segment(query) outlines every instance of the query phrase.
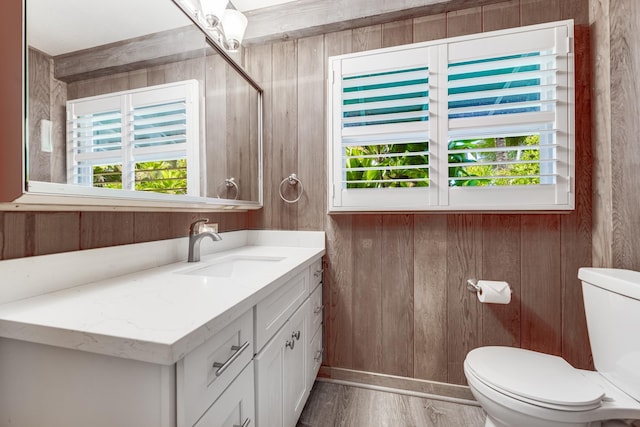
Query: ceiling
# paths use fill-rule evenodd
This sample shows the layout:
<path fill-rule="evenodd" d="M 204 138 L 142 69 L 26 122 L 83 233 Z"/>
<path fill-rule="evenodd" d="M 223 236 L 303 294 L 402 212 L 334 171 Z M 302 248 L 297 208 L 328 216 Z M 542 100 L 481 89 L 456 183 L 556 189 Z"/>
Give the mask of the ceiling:
<path fill-rule="evenodd" d="M 188 25 L 190 21 L 178 10 L 171 0 L 27 0 L 27 38 L 28 44 L 52 56 L 97 46 L 161 31 Z M 232 0 L 233 5 L 239 10 L 248 11 L 290 2 L 292 0 Z"/>

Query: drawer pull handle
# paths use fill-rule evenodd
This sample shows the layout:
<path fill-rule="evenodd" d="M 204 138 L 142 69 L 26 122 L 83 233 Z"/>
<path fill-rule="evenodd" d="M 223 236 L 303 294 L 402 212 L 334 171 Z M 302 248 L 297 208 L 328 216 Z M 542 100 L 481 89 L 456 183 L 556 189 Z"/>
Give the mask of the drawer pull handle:
<path fill-rule="evenodd" d="M 249 345 L 249 341 L 247 341 L 240 346 L 232 346 L 231 348 L 234 352 L 224 363 L 216 362 L 213 363 L 213 368 L 218 368 L 215 374 L 217 377 L 224 373 L 229 366 L 234 362 Z"/>
<path fill-rule="evenodd" d="M 296 340 L 299 340 L 301 335 L 301 333 L 299 329 L 297 332 L 292 333 L 292 341 L 295 337 Z"/>
<path fill-rule="evenodd" d="M 320 305 L 322 306 L 316 306 L 314 310 L 314 314 L 318 314 L 322 312 L 325 307 L 325 305 Z"/>
<path fill-rule="evenodd" d="M 323 354 L 324 350 L 325 349 L 321 349 L 316 352 L 316 356 L 314 358 L 315 361 L 320 362 L 322 359 Z"/>
<path fill-rule="evenodd" d="M 321 270 L 316 270 L 314 273 L 314 277 L 318 278 L 319 276 L 320 278 L 323 272 L 323 269 L 319 269 Z"/>
<path fill-rule="evenodd" d="M 241 426 L 239 425 L 235 425 L 235 423 L 233 427 L 246 427 L 250 424 L 251 419 L 249 418 L 247 418 L 242 424 Z"/>
<path fill-rule="evenodd" d="M 287 340 L 285 344 L 285 347 L 289 347 L 292 351 L 294 349 L 295 345 L 295 341 L 292 337 L 292 340 Z"/>

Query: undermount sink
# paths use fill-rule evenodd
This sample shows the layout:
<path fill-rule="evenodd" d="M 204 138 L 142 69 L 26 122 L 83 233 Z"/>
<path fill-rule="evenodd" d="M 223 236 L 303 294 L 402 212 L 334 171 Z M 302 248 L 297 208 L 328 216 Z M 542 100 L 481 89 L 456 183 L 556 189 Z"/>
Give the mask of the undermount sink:
<path fill-rule="evenodd" d="M 278 262 L 286 258 L 282 257 L 252 256 L 230 256 L 213 262 L 200 265 L 190 269 L 178 271 L 179 275 L 180 274 L 209 277 L 222 277 L 226 278 L 254 276 L 273 266 Z"/>

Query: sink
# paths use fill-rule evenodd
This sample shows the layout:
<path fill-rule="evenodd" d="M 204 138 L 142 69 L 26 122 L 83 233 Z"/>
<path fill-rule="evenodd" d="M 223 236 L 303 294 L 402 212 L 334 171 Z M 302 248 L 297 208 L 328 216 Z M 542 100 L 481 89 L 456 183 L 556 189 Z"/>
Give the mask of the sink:
<path fill-rule="evenodd" d="M 285 258 L 281 257 L 253 256 L 229 256 L 203 265 L 199 265 L 194 268 L 178 271 L 179 275 L 180 274 L 209 277 L 224 277 L 224 278 L 253 276 L 262 272 L 272 267 Z"/>

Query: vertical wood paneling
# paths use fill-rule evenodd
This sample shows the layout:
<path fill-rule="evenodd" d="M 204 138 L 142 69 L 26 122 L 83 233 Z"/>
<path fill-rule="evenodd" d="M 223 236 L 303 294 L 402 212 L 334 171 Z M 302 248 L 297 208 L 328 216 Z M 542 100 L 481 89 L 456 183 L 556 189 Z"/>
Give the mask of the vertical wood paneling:
<path fill-rule="evenodd" d="M 271 155 L 273 142 L 272 131 L 272 119 L 273 115 L 271 107 L 273 103 L 272 84 L 272 45 L 262 45 L 249 48 L 245 50 L 246 57 L 245 61 L 249 74 L 256 80 L 263 90 L 263 119 L 262 123 L 263 127 L 263 195 L 264 201 L 262 210 L 249 213 L 251 228 L 273 228 L 272 224 L 273 212 L 275 205 L 272 201 L 277 195 L 277 188 L 274 187 L 276 184 L 273 179 L 271 167 Z"/>
<path fill-rule="evenodd" d="M 382 25 L 382 46 L 385 47 L 396 46 L 405 44 L 409 44 L 413 42 L 413 22 L 412 18 L 407 20 L 393 22 Z"/>
<path fill-rule="evenodd" d="M 492 31 L 516 27 L 520 25 L 520 0 L 511 0 L 495 4 L 482 6 L 483 24 L 483 31 Z"/>
<path fill-rule="evenodd" d="M 34 246 L 35 218 L 33 213 L 21 213 L 7 212 L 3 214 L 3 222 L 1 223 L 3 230 L 2 248 L 1 259 L 11 259 L 30 256 L 34 256 Z"/>
<path fill-rule="evenodd" d="M 344 51 L 341 53 L 349 53 L 370 50 L 382 47 L 382 25 L 373 25 L 371 26 L 354 29 L 352 33 L 352 40 L 349 51 Z"/>
<path fill-rule="evenodd" d="M 560 4 L 568 0 L 521 0 L 521 25 L 529 25 L 560 20 L 561 19 Z"/>
<path fill-rule="evenodd" d="M 324 71 L 325 67 L 324 56 L 324 38 L 319 36 L 298 40 L 298 47 L 298 136 L 298 174 L 304 185 L 305 191 L 298 204 L 298 230 L 324 230 L 324 226 L 326 207 L 325 189 L 326 185 L 326 156 Z"/>
<path fill-rule="evenodd" d="M 205 132 L 207 136 L 204 142 L 206 155 L 205 159 L 206 175 L 206 196 L 216 198 L 219 191 L 221 197 L 225 197 L 226 186 L 223 184 L 225 179 L 230 177 L 227 159 L 228 155 L 226 143 L 227 137 L 230 133 L 227 128 L 228 106 L 227 98 L 228 94 L 226 89 L 228 69 L 223 58 L 209 49 L 206 59 L 205 84 L 205 104 L 207 108 L 199 115 L 205 119 Z"/>
<path fill-rule="evenodd" d="M 418 42 L 442 39 L 442 38 L 446 38 L 447 30 L 447 23 L 446 14 L 440 14 L 416 18 L 413 21 L 413 42 Z"/>
<path fill-rule="evenodd" d="M 352 339 L 354 343 L 353 354 L 353 367 L 360 370 L 381 372 L 382 364 L 382 341 L 381 336 L 383 315 L 382 310 L 382 265 L 383 255 L 386 251 L 382 244 L 382 215 L 354 215 L 353 220 L 353 238 L 352 242 L 353 262 L 353 299 L 352 303 L 353 319 Z"/>
<path fill-rule="evenodd" d="M 562 322 L 561 315 L 562 293 L 560 222 L 558 215 L 526 215 L 522 217 L 521 274 L 521 341 L 523 347 L 534 350 L 557 355 L 561 354 L 561 340 Z"/>
<path fill-rule="evenodd" d="M 353 347 L 359 345 L 360 341 L 355 341 L 352 332 L 354 328 L 353 307 L 354 271 L 359 271 L 354 261 L 352 248 L 353 234 L 353 217 L 349 215 L 340 215 L 327 217 L 327 270 L 324 275 L 325 327 L 326 362 L 331 366 L 338 366 L 348 368 L 353 368 Z"/>
<path fill-rule="evenodd" d="M 482 278 L 488 280 L 508 281 L 513 291 L 511 303 L 507 305 L 491 304 L 481 304 L 482 316 L 482 328 L 481 345 L 492 345 L 520 346 L 520 303 L 521 293 L 520 278 L 521 264 L 520 251 L 522 246 L 520 231 L 521 222 L 519 215 L 484 215 L 482 219 Z"/>
<path fill-rule="evenodd" d="M 482 7 L 476 7 L 458 11 L 448 12 L 447 15 L 447 37 L 452 37 L 482 32 Z"/>
<path fill-rule="evenodd" d="M 591 46 L 593 50 L 592 75 L 599 77 L 592 82 L 594 110 L 599 112 L 592 122 L 591 132 L 593 139 L 594 154 L 595 158 L 593 176 L 594 189 L 593 198 L 594 203 L 593 220 L 592 259 L 595 267 L 609 267 L 613 266 L 612 257 L 613 230 L 612 223 L 613 211 L 611 189 L 612 174 L 611 103 L 610 83 L 611 79 L 611 68 L 609 0 L 590 0 L 590 9 Z"/>
<path fill-rule="evenodd" d="M 134 240 L 134 214 L 130 212 L 115 213 L 95 212 L 82 212 L 80 219 L 80 243 L 81 249 L 88 249 L 119 245 L 130 243 Z"/>
<path fill-rule="evenodd" d="M 273 81 L 272 92 L 273 96 L 271 105 L 272 113 L 272 143 L 269 155 L 271 170 L 269 174 L 270 178 L 266 182 L 274 188 L 274 193 L 271 199 L 266 202 L 274 204 L 274 215 L 272 225 L 280 229 L 297 229 L 298 205 L 286 203 L 279 198 L 278 187 L 284 178 L 293 173 L 298 173 L 298 143 L 297 139 L 298 129 L 296 120 L 298 115 L 297 96 L 297 43 L 292 41 L 278 43 L 273 45 Z M 289 199 L 295 198 L 299 190 L 298 186 L 291 185 L 287 182 L 282 186 L 284 196 Z"/>
<path fill-rule="evenodd" d="M 638 157 L 638 135 L 640 135 L 640 83 L 637 78 L 640 73 L 640 42 L 637 37 L 640 30 L 640 4 L 636 1 L 625 0 L 612 2 L 610 7 L 611 73 L 611 149 L 612 171 L 611 189 L 613 212 L 613 267 L 640 270 L 640 239 L 638 233 L 640 229 L 640 217 L 638 210 L 640 203 L 640 176 L 637 172 L 640 165 Z"/>
<path fill-rule="evenodd" d="M 381 272 L 382 318 L 382 347 L 383 351 L 381 372 L 401 376 L 413 376 L 413 359 L 414 353 L 413 338 L 414 334 L 413 327 L 414 301 L 413 284 L 414 280 L 413 273 L 414 246 L 413 238 L 413 215 L 382 215 L 382 247 L 385 254 L 392 254 L 398 262 L 386 263 Z"/>
<path fill-rule="evenodd" d="M 50 181 L 50 153 L 42 152 L 40 143 L 41 139 L 41 124 L 42 120 L 50 120 L 51 115 L 50 110 L 51 83 L 50 78 L 50 58 L 42 52 L 33 49 L 29 49 L 28 54 L 28 59 L 31 71 L 28 75 L 29 92 L 28 115 L 29 119 L 27 133 L 28 131 L 29 140 L 34 142 L 30 146 L 28 151 L 29 179 L 36 181 Z"/>
<path fill-rule="evenodd" d="M 577 276 L 579 267 L 591 266 L 592 216 L 592 173 L 593 153 L 590 122 L 577 119 L 575 129 L 576 151 L 576 164 L 581 166 L 576 169 L 576 211 L 561 217 L 562 241 L 562 282 L 563 286 L 562 303 L 562 355 L 575 367 L 592 370 L 593 364 L 590 350 L 585 352 L 585 346 L 589 343 L 584 308 L 583 300 L 581 283 Z M 589 28 L 583 25 L 575 26 L 576 117 L 591 117 L 591 57 L 589 51 Z"/>
<path fill-rule="evenodd" d="M 414 215 L 414 222 L 414 377 L 443 382 L 447 382 L 447 366 L 448 352 L 447 329 L 448 322 L 447 309 L 447 215 Z"/>
<path fill-rule="evenodd" d="M 573 19 L 576 26 L 578 25 L 585 26 L 589 24 L 589 0 L 563 0 L 560 4 L 560 9 L 561 19 Z"/>
<path fill-rule="evenodd" d="M 465 379 L 461 368 L 465 357 L 468 352 L 479 345 L 479 340 L 481 329 L 479 304 L 475 295 L 467 290 L 467 280 L 481 278 L 483 273 L 481 269 L 482 240 L 481 229 L 482 219 L 481 215 L 452 214 L 447 219 L 447 332 L 448 358 L 447 362 L 448 381 L 455 383 L 464 383 Z"/>
<path fill-rule="evenodd" d="M 50 153 L 50 176 L 51 182 L 66 183 L 67 178 L 66 173 L 66 112 L 67 90 L 67 84 L 53 78 L 53 67 L 50 67 L 51 97 L 50 95 L 50 118 L 52 122 L 52 153 Z"/>
<path fill-rule="evenodd" d="M 79 212 L 57 212 L 55 213 L 35 213 L 34 230 L 34 255 L 43 255 L 61 252 L 75 251 L 80 249 Z"/>

